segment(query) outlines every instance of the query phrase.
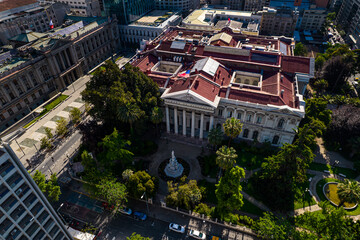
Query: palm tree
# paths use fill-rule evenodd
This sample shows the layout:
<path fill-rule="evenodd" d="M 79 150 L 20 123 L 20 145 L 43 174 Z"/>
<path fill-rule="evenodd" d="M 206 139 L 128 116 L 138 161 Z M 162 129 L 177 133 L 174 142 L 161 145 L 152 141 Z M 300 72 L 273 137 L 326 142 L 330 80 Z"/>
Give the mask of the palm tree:
<path fill-rule="evenodd" d="M 239 120 L 233 117 L 229 119 L 226 119 L 225 123 L 223 125 L 225 133 L 229 138 L 228 148 L 229 146 L 230 148 L 230 144 L 231 140 L 235 138 L 241 133 L 243 125 Z"/>
<path fill-rule="evenodd" d="M 158 134 L 158 124 L 160 124 L 161 123 L 163 118 L 163 114 L 162 110 L 158 107 L 157 106 L 153 108 L 150 119 L 152 123 L 154 123 L 156 127 L 156 131 Z"/>
<path fill-rule="evenodd" d="M 216 163 L 220 168 L 219 176 L 221 176 L 221 171 L 222 169 L 226 170 L 232 168 L 236 162 L 236 160 L 238 156 L 235 149 L 231 147 L 223 146 L 215 153 L 217 154 Z"/>
<path fill-rule="evenodd" d="M 133 103 L 129 101 L 126 101 L 125 103 L 121 105 L 118 109 L 117 116 L 120 121 L 127 123 L 129 123 L 130 127 L 130 131 L 132 134 L 133 130 L 133 123 L 138 120 L 145 114 L 144 111 L 142 111 L 136 103 Z"/>
<path fill-rule="evenodd" d="M 354 203 L 358 203 L 360 200 L 360 184 L 357 182 L 358 181 L 345 179 L 345 181 L 343 182 L 338 184 L 338 190 L 337 192 L 340 199 L 340 202 L 338 206 L 341 207 L 345 202 Z"/>
<path fill-rule="evenodd" d="M 220 127 L 216 127 L 218 128 L 214 128 L 209 131 L 208 138 L 209 143 L 214 146 L 215 150 L 216 150 L 218 145 L 220 145 L 223 139 L 223 133 Z"/>

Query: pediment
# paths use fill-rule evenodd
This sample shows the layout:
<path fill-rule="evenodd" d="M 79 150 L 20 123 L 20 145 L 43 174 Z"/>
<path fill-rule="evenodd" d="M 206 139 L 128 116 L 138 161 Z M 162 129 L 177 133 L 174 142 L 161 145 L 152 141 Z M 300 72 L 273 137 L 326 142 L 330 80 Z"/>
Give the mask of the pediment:
<path fill-rule="evenodd" d="M 203 105 L 216 108 L 219 102 L 219 99 L 216 97 L 214 101 L 211 101 L 204 97 L 192 91 L 187 90 L 179 92 L 171 93 L 164 92 L 164 94 L 160 97 L 165 100 L 167 99 L 170 100 L 175 100 L 180 102 L 184 102 L 190 104 L 196 104 Z"/>

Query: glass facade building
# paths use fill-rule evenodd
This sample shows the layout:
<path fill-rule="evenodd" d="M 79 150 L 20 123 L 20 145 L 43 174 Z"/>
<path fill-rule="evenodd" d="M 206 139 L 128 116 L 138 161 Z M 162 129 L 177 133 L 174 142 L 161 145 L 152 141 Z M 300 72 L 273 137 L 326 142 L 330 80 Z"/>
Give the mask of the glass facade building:
<path fill-rule="evenodd" d="M 135 21 L 148 12 L 154 9 L 155 4 L 155 0 L 103 0 L 104 2 L 104 7 L 105 13 L 109 16 L 116 15 L 120 24 L 125 25 Z"/>
<path fill-rule="evenodd" d="M 73 239 L 66 229 L 64 225 L 57 214 L 38 187 L 15 154 L 7 144 L 0 145 L 0 239 L 33 240 L 68 240 Z"/>

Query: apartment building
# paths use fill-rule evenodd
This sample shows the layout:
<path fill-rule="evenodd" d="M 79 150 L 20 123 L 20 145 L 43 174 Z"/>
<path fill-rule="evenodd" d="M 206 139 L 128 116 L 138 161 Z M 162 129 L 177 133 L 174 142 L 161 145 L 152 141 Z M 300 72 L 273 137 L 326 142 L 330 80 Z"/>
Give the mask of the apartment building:
<path fill-rule="evenodd" d="M 279 36 L 283 36 L 292 37 L 296 26 L 299 15 L 297 11 L 290 8 L 285 8 L 285 7 L 277 9 L 265 7 L 262 11 L 258 12 L 262 14 L 262 17 L 260 27 L 260 34 L 262 35 Z"/>
<path fill-rule="evenodd" d="M 314 8 L 310 8 L 309 10 L 304 10 L 303 13 L 300 28 L 302 30 L 320 30 L 323 26 L 326 20 L 326 18 L 328 13 L 327 9 L 321 8 L 316 8 L 314 5 Z"/>
<path fill-rule="evenodd" d="M 156 9 L 170 10 L 174 10 L 178 11 L 180 10 L 184 12 L 188 12 L 188 11 L 197 9 L 200 5 L 200 0 L 175 0 L 177 1 L 171 0 L 155 0 Z"/>
<path fill-rule="evenodd" d="M 347 36 L 347 42 L 353 46 L 355 48 L 360 48 L 360 0 L 349 0 L 345 1 L 342 1 L 341 7 L 336 20 L 338 24 L 339 24 L 343 27 L 346 32 Z"/>
<path fill-rule="evenodd" d="M 210 130 L 215 127 L 221 127 L 227 118 L 235 117 L 243 122 L 243 132 L 237 137 L 241 139 L 271 143 L 275 146 L 280 146 L 285 143 L 292 143 L 295 135 L 294 131 L 305 114 L 305 102 L 303 98 L 307 83 L 314 75 L 314 59 L 310 58 L 293 56 L 294 39 L 244 35 L 225 29 L 219 32 L 178 28 L 173 28 L 148 44 L 132 64 L 138 67 L 158 84 L 162 93 L 161 97 L 164 101 L 166 129 L 170 133 L 201 140 L 207 137 Z"/>
<path fill-rule="evenodd" d="M 8 44 L 8 39 L 26 31 L 32 31 L 41 33 L 50 30 L 50 21 L 52 21 L 54 27 L 60 26 L 63 22 L 66 15 L 69 11 L 69 9 L 66 5 L 58 3 L 54 4 L 50 4 L 42 7 L 34 0 L 16 1 L 4 0 L 6 1 L 0 1 L 0 10 L 2 10 L 0 13 L 0 45 L 3 44 L 3 45 Z"/>
<path fill-rule="evenodd" d="M 67 22 L 67 26 L 63 26 L 56 29 L 39 38 L 16 49 L 0 54 L 0 131 L 2 131 L 20 119 L 28 113 L 30 109 L 34 109 L 46 100 L 51 96 L 64 89 L 74 81 L 109 57 L 120 46 L 117 20 L 108 18 L 97 18 L 75 17 L 69 16 Z"/>
<path fill-rule="evenodd" d="M 40 4 L 42 5 L 57 2 L 63 3 L 69 6 L 72 14 L 74 15 L 81 16 L 101 16 L 101 10 L 99 1 L 103 1 L 101 0 L 39 0 Z"/>
<path fill-rule="evenodd" d="M 5 144 L 0 144 L 0 233 L 1 239 L 36 240 L 46 239 L 63 240 L 69 240 L 73 239 L 67 230 L 65 226 L 51 205 L 31 177 L 9 145 Z"/>
<path fill-rule="evenodd" d="M 262 7 L 268 7 L 270 3 L 270 0 L 244 0 L 244 6 L 243 10 L 245 11 L 249 11 L 254 12 L 260 11 L 264 8 Z"/>

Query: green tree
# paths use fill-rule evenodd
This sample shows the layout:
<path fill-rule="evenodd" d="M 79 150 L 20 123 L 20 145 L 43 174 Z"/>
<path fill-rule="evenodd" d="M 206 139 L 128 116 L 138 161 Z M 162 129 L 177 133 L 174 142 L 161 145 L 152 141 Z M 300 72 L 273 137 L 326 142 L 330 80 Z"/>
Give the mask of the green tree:
<path fill-rule="evenodd" d="M 326 18 L 326 20 L 333 21 L 336 19 L 336 12 L 332 12 L 328 13 L 328 14 Z"/>
<path fill-rule="evenodd" d="M 211 216 L 212 213 L 214 209 L 209 207 L 207 204 L 203 203 L 200 203 L 195 207 L 194 212 L 196 212 L 200 214 L 204 214 L 206 216 Z"/>
<path fill-rule="evenodd" d="M 307 52 L 307 50 L 305 46 L 300 42 L 296 43 L 294 50 L 294 55 L 297 56 L 306 56 Z"/>
<path fill-rule="evenodd" d="M 70 117 L 71 121 L 75 124 L 78 124 L 80 122 L 81 118 L 81 112 L 79 108 L 72 108 L 70 112 Z"/>
<path fill-rule="evenodd" d="M 142 116 L 142 119 L 148 119 L 154 107 L 159 105 L 160 101 L 160 94 L 159 89 L 156 83 L 137 68 L 127 64 L 121 71 L 117 65 L 110 61 L 106 61 L 102 68 L 97 69 L 91 79 L 86 85 L 86 89 L 81 93 L 84 100 L 93 106 L 89 112 L 89 114 L 97 120 L 101 121 L 110 129 L 123 126 L 121 123 L 132 123 L 137 120 Z M 135 110 L 136 115 L 130 111 Z"/>
<path fill-rule="evenodd" d="M 63 135 L 67 134 L 68 130 L 67 126 L 68 122 L 64 119 L 66 118 L 60 118 L 57 122 L 56 126 L 56 130 L 55 131 L 58 136 L 65 136 Z"/>
<path fill-rule="evenodd" d="M 225 123 L 223 125 L 224 130 L 225 134 L 229 137 L 228 147 L 230 147 L 230 144 L 231 140 L 235 138 L 241 133 L 243 125 L 240 120 L 233 117 L 229 119 L 226 119 Z"/>
<path fill-rule="evenodd" d="M 51 178 L 47 181 L 46 182 L 45 174 L 42 173 L 38 170 L 36 170 L 36 171 L 32 177 L 35 182 L 43 193 L 47 196 L 48 200 L 53 201 L 58 201 L 61 194 L 61 191 L 59 186 L 57 180 L 56 174 L 52 174 L 50 177 Z"/>
<path fill-rule="evenodd" d="M 218 146 L 222 143 L 222 142 L 224 135 L 220 127 L 215 127 L 217 128 L 213 128 L 209 131 L 208 138 L 209 143 L 213 146 L 216 151 L 217 147 Z"/>
<path fill-rule="evenodd" d="M 291 239 L 290 236 L 292 228 L 290 224 L 285 220 L 283 219 L 279 219 L 272 214 L 273 213 L 265 212 L 263 217 L 260 217 L 258 221 L 256 221 L 255 228 L 255 229 L 258 234 L 266 239 L 270 239 L 283 240 Z"/>
<path fill-rule="evenodd" d="M 157 132 L 158 132 L 158 126 L 162 121 L 164 115 L 161 109 L 162 108 L 160 108 L 156 106 L 157 107 L 154 107 L 151 113 L 151 115 L 150 119 L 153 124 L 155 124 Z"/>
<path fill-rule="evenodd" d="M 124 181 L 128 181 L 133 174 L 134 174 L 133 170 L 129 169 L 127 169 L 123 171 L 122 176 L 122 177 Z"/>
<path fill-rule="evenodd" d="M 168 194 L 166 197 L 166 203 L 173 206 L 183 207 L 186 209 L 191 209 L 195 207 L 200 201 L 202 197 L 201 192 L 201 191 L 197 185 L 197 181 L 195 180 L 191 180 L 187 181 L 186 176 L 184 176 L 180 179 L 179 183 L 175 183 L 172 181 L 167 182 L 168 186 Z"/>
<path fill-rule="evenodd" d="M 130 146 L 131 142 L 123 139 L 122 134 L 118 133 L 117 129 L 113 129 L 115 130 L 109 135 L 106 135 L 98 145 L 102 147 L 103 148 L 103 152 L 99 155 L 99 159 L 100 159 L 103 165 L 107 170 L 111 170 L 116 162 L 120 162 L 123 168 L 132 161 L 133 153 L 126 149 L 126 146 Z"/>
<path fill-rule="evenodd" d="M 345 202 L 354 203 L 359 203 L 360 199 L 360 183 L 355 180 L 351 180 L 345 179 L 344 181 L 338 184 L 338 190 L 337 192 L 340 199 L 340 202 L 339 207 L 341 207 Z"/>
<path fill-rule="evenodd" d="M 127 201 L 127 190 L 125 185 L 119 182 L 114 178 L 109 178 L 111 179 L 102 179 L 96 186 L 98 191 L 97 192 L 98 196 L 99 196 L 106 200 L 110 205 L 114 205 L 115 207 L 114 206 L 115 211 L 125 202 Z"/>
<path fill-rule="evenodd" d="M 321 54 L 317 56 L 315 60 L 315 68 L 317 71 L 321 70 L 323 66 L 326 61 L 326 60 L 323 55 L 321 55 Z"/>
<path fill-rule="evenodd" d="M 131 196 L 136 197 L 134 198 L 139 198 L 146 192 L 147 197 L 151 197 L 155 195 L 156 189 L 156 178 L 149 175 L 147 172 L 143 171 L 138 171 L 131 175 L 128 182 L 127 183 L 128 190 Z"/>
<path fill-rule="evenodd" d="M 151 239 L 147 237 L 143 237 L 139 234 L 136 234 L 135 231 L 131 236 L 126 238 L 128 240 L 149 240 Z"/>
<path fill-rule="evenodd" d="M 238 156 L 235 149 L 231 147 L 223 146 L 215 153 L 217 154 L 216 161 L 217 165 L 222 169 L 226 170 L 232 168 L 236 162 L 236 160 Z"/>
<path fill-rule="evenodd" d="M 240 209 L 244 204 L 243 200 L 241 183 L 241 179 L 245 177 L 245 173 L 243 169 L 237 166 L 233 167 L 233 168 L 226 172 L 224 176 L 220 180 L 218 184 L 216 184 L 216 189 L 215 193 L 218 201 L 217 208 L 221 214 L 231 213 L 234 209 Z"/>
<path fill-rule="evenodd" d="M 46 127 L 45 128 L 45 132 L 46 136 L 48 139 L 52 139 L 53 137 L 52 130 L 50 128 Z"/>
<path fill-rule="evenodd" d="M 46 136 L 42 138 L 41 137 L 40 144 L 40 149 L 48 149 L 48 150 L 52 148 L 52 144 Z"/>
<path fill-rule="evenodd" d="M 37 169 L 32 177 L 35 182 L 43 193 L 46 193 L 46 181 L 45 174 L 42 173 L 38 170 Z"/>

